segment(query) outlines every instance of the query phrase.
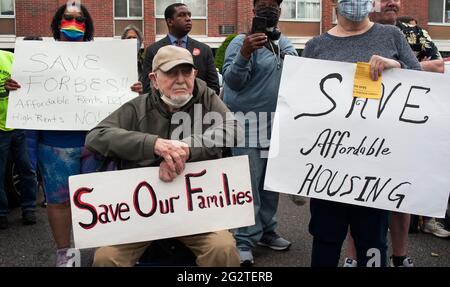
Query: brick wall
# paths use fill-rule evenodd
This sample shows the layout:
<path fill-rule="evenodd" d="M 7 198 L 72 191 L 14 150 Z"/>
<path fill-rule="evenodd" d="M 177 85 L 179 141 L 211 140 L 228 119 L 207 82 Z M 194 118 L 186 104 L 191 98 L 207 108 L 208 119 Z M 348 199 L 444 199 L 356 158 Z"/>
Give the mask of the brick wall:
<path fill-rule="evenodd" d="M 59 6 L 65 4 L 67 0 L 18 0 L 16 3 L 16 26 L 17 36 L 37 35 L 51 37 L 50 24 L 54 13 Z M 219 25 L 234 25 L 236 33 L 247 32 L 250 28 L 253 15 L 253 0 L 208 0 L 208 36 L 213 37 L 219 37 Z M 114 0 L 82 0 L 83 5 L 87 7 L 94 20 L 95 32 L 95 37 L 112 37 L 114 24 L 113 6 Z M 410 15 L 417 18 L 421 26 L 427 28 L 428 16 L 428 0 L 402 0 L 402 6 L 401 15 Z M 144 0 L 144 28 L 145 46 L 155 41 L 155 0 Z M 332 26 L 332 0 L 322 0 L 322 32 L 329 30 Z"/>
<path fill-rule="evenodd" d="M 401 8 L 399 16 L 406 16 L 406 15 L 415 17 L 418 21 L 420 26 L 427 29 L 428 23 L 428 0 L 402 0 L 401 3 Z M 332 10 L 334 9 L 332 4 L 333 0 L 322 0 L 322 32 L 325 32 L 332 28 L 333 24 L 332 23 Z"/>
<path fill-rule="evenodd" d="M 208 36 L 213 37 L 224 36 L 219 34 L 219 25 L 233 25 L 235 28 L 235 32 L 238 33 L 237 26 L 237 20 L 241 15 L 237 15 L 242 13 L 238 9 L 238 0 L 225 0 L 219 1 L 215 0 L 208 0 Z"/>
<path fill-rule="evenodd" d="M 62 0 L 21 0 L 16 2 L 16 36 L 43 36 L 48 37 L 52 36 L 50 25 L 53 18 L 54 14 L 59 7 L 65 4 L 68 1 Z M 104 0 L 100 1 L 94 0 L 83 0 L 82 4 L 86 6 L 94 21 L 95 35 L 97 37 L 111 37 L 113 34 L 113 0 Z"/>
<path fill-rule="evenodd" d="M 247 33 L 251 28 L 251 23 L 253 16 L 253 0 L 236 0 L 237 2 L 237 18 L 237 27 L 236 32 L 239 33 Z"/>
<path fill-rule="evenodd" d="M 329 30 L 333 27 L 332 20 L 333 11 L 334 7 L 331 0 L 322 0 L 322 29 L 321 33 L 325 32 Z"/>
<path fill-rule="evenodd" d="M 400 15 L 405 16 L 411 16 L 417 19 L 420 26 L 426 29 L 428 28 L 428 1 L 430 0 L 403 0 Z"/>
<path fill-rule="evenodd" d="M 112 37 L 114 32 L 113 31 L 113 21 L 114 17 L 113 12 L 113 0 L 82 0 L 82 4 L 87 8 L 93 19 L 94 23 L 95 33 L 95 37 Z M 67 1 L 62 0 L 62 4 L 65 4 Z"/>
<path fill-rule="evenodd" d="M 52 35 L 50 27 L 51 21 L 55 11 L 57 10 L 58 5 L 58 0 L 48 1 L 50 0 L 23 0 L 19 1 L 16 1 L 16 36 L 50 36 Z"/>
<path fill-rule="evenodd" d="M 155 36 L 156 32 L 155 25 L 156 25 L 155 18 L 155 5 L 153 0 L 144 0 L 143 2 L 144 8 L 144 40 L 144 47 L 146 47 L 150 44 L 154 42 L 155 42 Z"/>

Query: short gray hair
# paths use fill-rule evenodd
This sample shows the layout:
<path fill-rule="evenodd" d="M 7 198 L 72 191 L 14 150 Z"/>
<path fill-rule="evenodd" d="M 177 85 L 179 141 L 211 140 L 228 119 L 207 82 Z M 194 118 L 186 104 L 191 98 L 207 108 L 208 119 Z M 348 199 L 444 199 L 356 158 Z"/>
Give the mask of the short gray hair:
<path fill-rule="evenodd" d="M 135 25 L 131 24 L 124 29 L 124 30 L 122 34 L 121 39 L 125 39 L 128 32 L 131 30 L 135 31 L 136 35 L 137 33 L 138 38 L 142 44 L 143 40 L 143 36 L 141 31 Z"/>

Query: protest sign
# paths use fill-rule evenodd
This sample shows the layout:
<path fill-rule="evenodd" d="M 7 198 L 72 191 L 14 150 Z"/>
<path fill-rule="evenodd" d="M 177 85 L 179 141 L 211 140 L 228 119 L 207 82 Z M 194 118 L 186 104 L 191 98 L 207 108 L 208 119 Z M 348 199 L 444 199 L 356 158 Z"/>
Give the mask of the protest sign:
<path fill-rule="evenodd" d="M 443 218 L 446 210 L 450 187 L 450 87 L 450 83 L 443 74 L 398 69 L 384 70 L 383 75 L 382 96 L 381 100 L 357 98 L 352 97 L 355 71 L 355 64 L 292 57 L 288 56 L 284 64 L 277 109 L 264 188 L 268 190 L 382 209 Z"/>
<path fill-rule="evenodd" d="M 185 171 L 169 184 L 159 180 L 159 167 L 154 167 L 78 175 L 69 178 L 73 231 L 76 248 L 87 248 L 110 245 L 138 242 L 196 234 L 253 225 L 254 220 L 253 197 L 247 156 L 200 162 L 187 163 Z"/>
<path fill-rule="evenodd" d="M 89 130 L 124 103 L 139 95 L 130 90 L 130 86 L 138 80 L 136 50 L 136 40 L 109 40 L 96 42 L 79 42 L 17 41 L 15 48 L 15 58 L 13 66 L 12 77 L 22 86 L 19 90 L 10 92 L 6 126 L 12 128 L 47 130 Z"/>

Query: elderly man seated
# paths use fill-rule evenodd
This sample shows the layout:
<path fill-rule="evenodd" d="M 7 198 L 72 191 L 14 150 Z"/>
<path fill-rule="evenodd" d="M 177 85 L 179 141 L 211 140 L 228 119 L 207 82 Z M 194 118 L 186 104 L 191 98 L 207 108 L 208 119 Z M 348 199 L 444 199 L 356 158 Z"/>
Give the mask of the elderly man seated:
<path fill-rule="evenodd" d="M 197 72 L 194 65 L 192 56 L 188 50 L 174 46 L 165 46 L 158 51 L 153 60 L 152 71 L 149 76 L 152 82 L 153 93 L 140 96 L 125 104 L 105 119 L 89 133 L 86 139 L 86 146 L 91 150 L 104 156 L 118 160 L 120 169 L 125 169 L 150 166 L 159 166 L 160 170 L 159 175 L 161 180 L 169 182 L 182 172 L 187 161 L 197 161 L 221 158 L 224 144 L 236 144 L 242 132 L 234 118 L 230 114 L 228 109 L 211 88 L 207 88 L 206 83 L 196 77 Z M 196 255 L 196 261 L 199 266 L 240 266 L 239 257 L 232 234 L 228 231 L 218 231 L 177 238 Z M 93 266 L 133 266 L 151 243 L 150 241 L 130 244 L 103 247 L 96 250 Z M 202 120 L 213 112 L 215 121 L 208 122 Z M 217 122 L 217 115 L 221 117 L 221 121 Z"/>

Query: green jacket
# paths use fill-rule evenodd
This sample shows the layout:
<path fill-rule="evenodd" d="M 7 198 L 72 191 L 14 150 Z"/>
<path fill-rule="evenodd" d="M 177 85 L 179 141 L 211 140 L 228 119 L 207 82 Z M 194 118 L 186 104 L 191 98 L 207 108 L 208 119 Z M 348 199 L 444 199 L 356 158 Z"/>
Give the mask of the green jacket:
<path fill-rule="evenodd" d="M 183 113 L 170 114 L 166 109 L 158 93 L 144 94 L 126 103 L 106 118 L 88 133 L 85 144 L 89 149 L 102 155 L 102 156 L 119 160 L 119 169 L 124 169 L 149 166 L 159 166 L 162 159 L 154 154 L 154 146 L 157 138 L 182 140 L 190 146 L 190 161 L 198 161 L 221 158 L 224 144 L 226 139 L 227 145 L 233 145 L 243 138 L 243 131 L 226 106 L 211 88 L 207 88 L 206 83 L 200 79 L 196 79 L 193 97 L 189 103 L 180 109 Z M 211 121 L 204 115 L 209 112 L 216 112 L 207 114 L 219 119 Z M 196 113 L 201 113 L 201 117 L 194 118 L 194 105 Z M 184 134 L 179 135 L 183 130 Z"/>
<path fill-rule="evenodd" d="M 14 55 L 13 53 L 6 51 L 0 50 L 0 130 L 7 131 L 13 130 L 5 128 L 6 119 L 8 104 L 8 100 L 9 92 L 5 88 L 5 81 L 11 77 L 12 63 L 13 63 Z"/>

